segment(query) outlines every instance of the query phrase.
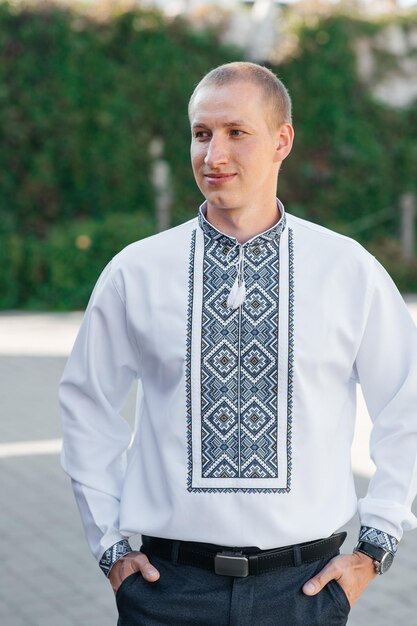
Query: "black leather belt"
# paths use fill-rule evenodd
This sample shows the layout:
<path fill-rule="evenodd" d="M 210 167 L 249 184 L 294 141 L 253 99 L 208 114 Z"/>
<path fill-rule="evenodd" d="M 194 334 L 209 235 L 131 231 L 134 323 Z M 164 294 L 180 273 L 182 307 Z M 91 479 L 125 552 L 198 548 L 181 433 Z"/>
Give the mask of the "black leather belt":
<path fill-rule="evenodd" d="M 194 566 L 213 571 L 218 574 L 239 577 L 244 577 L 269 572 L 285 567 L 291 567 L 316 561 L 337 553 L 346 538 L 346 532 L 340 532 L 327 538 L 271 550 L 260 550 L 256 548 L 232 548 L 203 543 L 177 541 L 146 536 L 142 537 L 143 544 L 141 550 L 151 559 L 152 555 L 178 563 Z"/>

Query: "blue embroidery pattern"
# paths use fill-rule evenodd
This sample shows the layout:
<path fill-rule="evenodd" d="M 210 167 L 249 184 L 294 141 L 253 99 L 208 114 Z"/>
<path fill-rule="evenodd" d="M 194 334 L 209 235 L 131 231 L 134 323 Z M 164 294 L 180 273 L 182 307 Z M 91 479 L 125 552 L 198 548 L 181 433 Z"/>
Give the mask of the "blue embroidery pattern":
<path fill-rule="evenodd" d="M 287 401 L 287 488 L 288 492 L 290 490 L 292 463 L 292 421 L 293 399 L 293 376 L 294 354 L 294 304 L 295 300 L 294 295 L 294 258 L 293 231 L 290 227 L 288 244 L 289 252 L 289 315 L 288 338 L 288 378 Z"/>
<path fill-rule="evenodd" d="M 235 278 L 238 250 L 237 246 L 231 249 L 208 237 L 205 241 L 202 328 L 201 369 L 202 447 L 202 474 L 204 478 L 276 478 L 278 474 L 277 442 L 277 355 L 279 248 L 276 241 L 248 246 L 245 257 L 246 302 L 238 309 L 227 308 L 226 302 Z"/>
<path fill-rule="evenodd" d="M 278 375 L 279 255 L 279 236 L 285 226 L 284 221 L 277 230 L 272 229 L 246 245 L 245 262 L 246 302 L 237 309 L 227 308 L 226 301 L 235 277 L 238 248 L 234 241 L 210 227 L 199 219 L 205 235 L 203 266 L 203 296 L 201 342 L 201 478 L 209 479 L 235 479 L 278 479 Z M 290 491 L 291 473 L 291 444 L 294 348 L 294 258 L 292 229 L 289 229 L 289 299 L 287 416 L 286 448 L 287 452 L 287 476 L 286 487 L 279 488 L 198 487 L 193 486 L 193 466 L 191 370 L 194 267 L 196 232 L 192 236 L 190 256 L 187 339 L 187 386 L 188 490 L 194 492 L 243 492 L 285 493 Z"/>
<path fill-rule="evenodd" d="M 127 539 L 122 539 L 106 550 L 100 560 L 99 565 L 104 574 L 105 574 L 107 577 L 114 563 L 124 556 L 133 551 Z"/>
<path fill-rule="evenodd" d="M 398 540 L 394 537 L 385 532 L 379 530 L 374 528 L 365 526 L 361 526 L 359 537 L 359 541 L 363 541 L 367 542 L 372 543 L 394 554 L 396 553 L 398 546 Z"/>
<path fill-rule="evenodd" d="M 192 233 L 191 239 L 189 263 L 188 294 L 188 313 L 187 326 L 186 349 L 186 382 L 187 424 L 188 469 L 188 486 L 190 490 L 192 482 L 192 472 L 193 468 L 192 463 L 192 411 L 191 388 L 191 367 L 192 345 L 192 325 L 194 290 L 193 291 L 194 268 L 194 264 L 196 241 L 196 230 L 194 229 Z"/>

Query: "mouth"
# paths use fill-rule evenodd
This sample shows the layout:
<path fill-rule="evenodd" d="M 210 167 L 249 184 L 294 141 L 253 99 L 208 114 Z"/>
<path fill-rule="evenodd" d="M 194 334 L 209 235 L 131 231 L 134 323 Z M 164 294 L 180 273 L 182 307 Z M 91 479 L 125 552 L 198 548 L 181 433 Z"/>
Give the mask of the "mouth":
<path fill-rule="evenodd" d="M 232 180 L 236 175 L 235 173 L 209 173 L 204 175 L 204 177 L 210 185 L 220 185 L 228 182 Z"/>

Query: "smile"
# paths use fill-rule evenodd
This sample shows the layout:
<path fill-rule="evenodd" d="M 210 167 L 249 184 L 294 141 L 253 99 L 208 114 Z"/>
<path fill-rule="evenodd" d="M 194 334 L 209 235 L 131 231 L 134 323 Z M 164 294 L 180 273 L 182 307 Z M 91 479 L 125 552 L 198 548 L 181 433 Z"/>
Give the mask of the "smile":
<path fill-rule="evenodd" d="M 233 174 L 205 174 L 204 176 L 207 181 L 210 185 L 220 185 L 232 180 L 236 175 L 236 174 L 231 173 Z"/>

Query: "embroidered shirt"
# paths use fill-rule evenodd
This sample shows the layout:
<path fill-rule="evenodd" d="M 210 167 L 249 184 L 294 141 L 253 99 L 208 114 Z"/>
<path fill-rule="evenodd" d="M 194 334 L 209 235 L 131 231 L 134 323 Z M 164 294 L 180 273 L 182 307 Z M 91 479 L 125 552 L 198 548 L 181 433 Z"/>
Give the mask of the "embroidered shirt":
<path fill-rule="evenodd" d="M 90 547 L 106 574 L 117 559 L 130 550 L 128 536 L 139 534 L 224 545 L 274 548 L 328 536 L 351 519 L 358 507 L 362 525 L 360 538 L 394 551 L 404 531 L 417 526 L 410 507 L 416 491 L 417 428 L 417 330 L 398 291 L 381 265 L 355 241 L 288 214 L 280 203 L 281 219 L 274 227 L 243 244 L 215 229 L 204 217 L 204 206 L 197 219 L 128 246 L 105 268 L 95 288 L 61 382 L 64 445 L 61 463 L 71 478 Z M 357 382 L 361 385 L 374 424 L 370 449 L 377 468 L 366 497 L 357 503 L 350 456 L 354 427 Z M 133 434 L 120 412 L 133 381 L 138 380 L 136 427 Z M 235 283 L 240 290 L 241 303 L 235 306 L 229 297 Z"/>

